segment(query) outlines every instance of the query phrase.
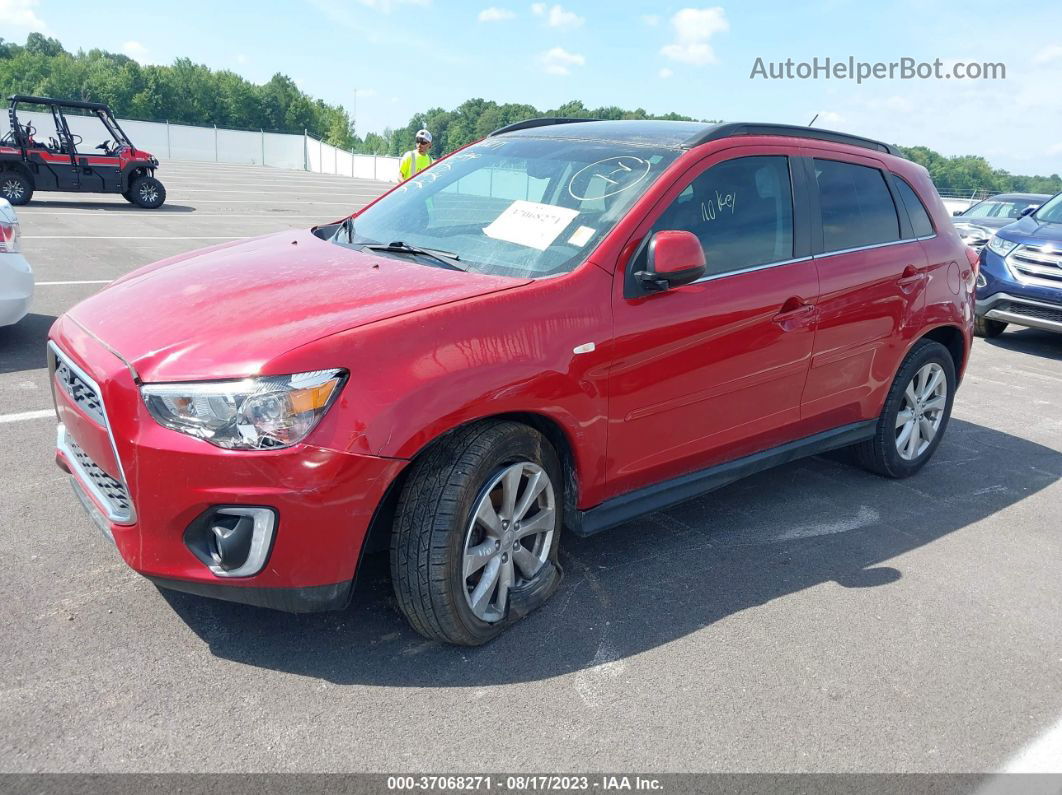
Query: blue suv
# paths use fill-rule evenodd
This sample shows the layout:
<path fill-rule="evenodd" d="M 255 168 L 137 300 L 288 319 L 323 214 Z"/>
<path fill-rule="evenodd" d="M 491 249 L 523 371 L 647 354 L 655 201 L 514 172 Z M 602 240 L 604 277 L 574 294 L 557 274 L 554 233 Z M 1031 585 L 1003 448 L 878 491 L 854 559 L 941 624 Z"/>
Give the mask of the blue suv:
<path fill-rule="evenodd" d="M 975 333 L 983 337 L 995 337 L 1002 333 L 1008 324 L 1012 324 L 1062 333 L 1062 192 L 1034 211 L 1030 210 L 1018 221 L 1004 227 L 994 234 L 980 253 L 980 274 L 977 282 L 975 318 Z"/>

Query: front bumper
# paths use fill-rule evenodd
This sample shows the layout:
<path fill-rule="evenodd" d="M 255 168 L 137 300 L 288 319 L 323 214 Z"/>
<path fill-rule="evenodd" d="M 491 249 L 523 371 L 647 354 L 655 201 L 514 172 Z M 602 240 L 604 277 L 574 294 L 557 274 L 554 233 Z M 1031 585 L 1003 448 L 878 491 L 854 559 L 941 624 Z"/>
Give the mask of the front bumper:
<path fill-rule="evenodd" d="M 977 291 L 975 314 L 980 317 L 1053 332 L 1062 333 L 1062 286 L 1056 288 L 1043 283 L 1032 283 L 1021 280 L 1014 274 L 1003 259 L 989 249 L 985 249 L 981 254 L 981 274 L 985 281 Z"/>
<path fill-rule="evenodd" d="M 348 600 L 363 545 L 377 505 L 406 462 L 325 449 L 306 444 L 275 451 L 229 451 L 159 426 L 146 411 L 130 371 L 115 355 L 71 324 L 62 322 L 64 334 L 53 331 L 59 354 L 72 362 L 99 392 L 99 406 L 86 402 L 79 391 L 77 400 L 53 377 L 53 388 L 60 424 L 56 461 L 67 472 L 94 522 L 111 538 L 128 566 L 165 588 L 295 612 L 343 608 Z M 268 506 L 276 511 L 276 524 L 268 558 L 259 573 L 244 578 L 216 576 L 185 543 L 185 531 L 201 514 L 216 506 Z"/>

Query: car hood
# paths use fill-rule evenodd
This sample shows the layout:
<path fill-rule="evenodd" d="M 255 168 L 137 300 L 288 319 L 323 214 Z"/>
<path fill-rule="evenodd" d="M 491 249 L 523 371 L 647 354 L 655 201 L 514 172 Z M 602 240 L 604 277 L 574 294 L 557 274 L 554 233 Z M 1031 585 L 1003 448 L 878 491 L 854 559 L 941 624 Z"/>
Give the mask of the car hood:
<path fill-rule="evenodd" d="M 221 245 L 164 260 L 129 274 L 71 309 L 68 316 L 131 364 L 145 382 L 237 378 L 261 372 L 272 358 L 325 336 L 400 315 L 526 284 L 527 280 L 460 272 L 391 257 L 354 251 L 320 239 L 307 229 Z"/>
<path fill-rule="evenodd" d="M 1062 223 L 1054 223 L 1038 221 L 1030 215 L 1002 228 L 1000 232 L 1001 236 L 1014 242 L 1033 245 L 1040 245 L 1046 242 L 1054 242 L 1062 249 Z"/>
<path fill-rule="evenodd" d="M 956 224 L 969 224 L 967 225 L 982 227 L 986 229 L 997 230 L 1005 226 L 1014 223 L 1014 219 L 1004 218 L 968 218 L 961 216 L 954 216 L 952 221 Z"/>

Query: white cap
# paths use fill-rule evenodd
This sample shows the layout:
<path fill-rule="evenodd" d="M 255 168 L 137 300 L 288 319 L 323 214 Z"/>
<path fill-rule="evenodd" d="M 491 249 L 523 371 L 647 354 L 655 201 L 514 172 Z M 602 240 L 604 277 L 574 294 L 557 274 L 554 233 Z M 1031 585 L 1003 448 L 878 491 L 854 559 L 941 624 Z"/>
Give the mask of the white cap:
<path fill-rule="evenodd" d="M 432 136 L 430 132 L 426 129 L 421 129 L 417 131 L 415 136 L 415 140 L 420 141 L 422 140 L 431 143 L 432 141 Z"/>

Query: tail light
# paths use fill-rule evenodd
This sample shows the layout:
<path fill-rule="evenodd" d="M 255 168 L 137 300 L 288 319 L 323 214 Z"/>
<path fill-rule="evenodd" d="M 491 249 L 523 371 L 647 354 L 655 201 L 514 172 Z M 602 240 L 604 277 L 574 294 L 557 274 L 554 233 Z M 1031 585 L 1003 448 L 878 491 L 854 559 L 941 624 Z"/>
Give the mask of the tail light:
<path fill-rule="evenodd" d="M 0 253 L 16 253 L 21 251 L 20 236 L 20 227 L 18 222 L 8 222 L 0 219 Z"/>

